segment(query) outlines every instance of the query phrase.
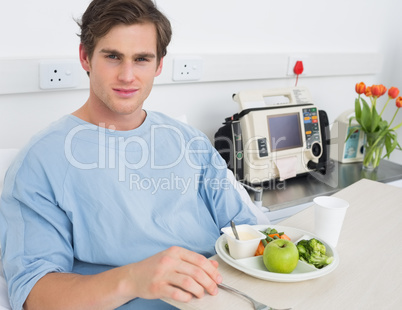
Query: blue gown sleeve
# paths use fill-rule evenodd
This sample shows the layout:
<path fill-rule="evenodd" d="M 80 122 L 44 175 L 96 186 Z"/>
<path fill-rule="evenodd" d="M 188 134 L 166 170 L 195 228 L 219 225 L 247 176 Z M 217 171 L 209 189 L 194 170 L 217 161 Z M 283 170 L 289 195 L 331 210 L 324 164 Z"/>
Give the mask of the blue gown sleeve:
<path fill-rule="evenodd" d="M 227 168 L 226 163 L 217 151 L 212 146 L 208 146 L 209 151 L 204 153 L 205 164 L 201 171 L 199 183 L 200 184 L 199 193 L 215 218 L 216 223 L 220 229 L 229 226 L 232 219 L 237 224 L 248 224 L 252 225 L 257 224 L 257 218 L 247 205 L 243 202 L 239 193 L 235 188 L 229 179 L 227 173 Z"/>
<path fill-rule="evenodd" d="M 68 272 L 72 270 L 74 259 L 72 244 L 71 223 L 66 213 L 59 208 L 52 188 L 56 185 L 51 183 L 37 162 L 33 158 L 23 160 L 14 164 L 7 173 L 5 185 L 0 202 L 0 221 L 2 253 L 2 260 L 9 291 L 10 303 L 13 309 L 21 309 L 26 298 L 37 281 L 46 274 L 52 272 Z"/>

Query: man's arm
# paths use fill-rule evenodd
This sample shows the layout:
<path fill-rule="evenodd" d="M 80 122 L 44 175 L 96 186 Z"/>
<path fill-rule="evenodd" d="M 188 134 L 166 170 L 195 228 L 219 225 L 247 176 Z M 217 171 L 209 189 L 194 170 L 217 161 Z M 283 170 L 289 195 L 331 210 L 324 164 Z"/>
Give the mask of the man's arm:
<path fill-rule="evenodd" d="M 83 275 L 63 273 L 50 273 L 41 278 L 32 289 L 24 305 L 24 310 L 89 309 L 113 309 L 137 297 L 151 299 L 168 298 L 184 302 L 190 301 L 193 296 L 201 298 L 206 290 L 209 294 L 214 295 L 218 292 L 217 285 L 222 279 L 217 269 L 219 263 L 209 260 L 200 254 L 178 247 L 172 247 L 140 262 L 116 268 L 94 275 Z"/>

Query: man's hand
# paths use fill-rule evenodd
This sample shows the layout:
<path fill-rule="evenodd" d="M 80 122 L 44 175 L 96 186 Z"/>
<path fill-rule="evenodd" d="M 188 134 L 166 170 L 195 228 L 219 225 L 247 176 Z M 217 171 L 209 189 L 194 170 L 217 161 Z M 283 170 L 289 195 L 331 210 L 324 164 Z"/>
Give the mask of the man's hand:
<path fill-rule="evenodd" d="M 34 286 L 27 299 L 24 306 L 25 310 L 38 309 L 42 310 L 71 309 L 113 309 L 137 297 L 148 299 L 168 298 L 183 302 L 190 301 L 193 296 L 199 298 L 203 296 L 205 291 L 212 295 L 218 294 L 217 283 L 221 282 L 222 278 L 217 269 L 219 263 L 208 259 L 201 255 L 180 247 L 172 247 L 142 261 L 113 269 L 94 275 L 83 275 L 67 273 L 50 273 L 41 278 Z"/>
<path fill-rule="evenodd" d="M 161 298 L 170 298 L 179 301 L 185 302 L 190 300 L 194 296 L 198 298 L 204 296 L 205 289 L 209 294 L 214 295 L 218 293 L 217 283 L 221 282 L 222 278 L 217 269 L 218 265 L 216 261 L 209 260 L 203 256 L 194 252 L 178 247 L 172 247 L 151 257 L 143 261 L 126 267 L 130 267 L 130 276 L 135 284 L 139 297 L 150 299 Z"/>

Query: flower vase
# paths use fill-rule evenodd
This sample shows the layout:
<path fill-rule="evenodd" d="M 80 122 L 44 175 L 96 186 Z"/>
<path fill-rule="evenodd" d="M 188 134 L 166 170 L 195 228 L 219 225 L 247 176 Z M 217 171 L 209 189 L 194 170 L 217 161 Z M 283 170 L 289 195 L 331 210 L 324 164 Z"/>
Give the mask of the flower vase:
<path fill-rule="evenodd" d="M 369 171 L 377 171 L 382 155 L 385 143 L 385 136 L 382 136 L 378 133 L 366 133 L 365 138 L 363 158 L 363 164 L 362 166 L 364 170 Z"/>

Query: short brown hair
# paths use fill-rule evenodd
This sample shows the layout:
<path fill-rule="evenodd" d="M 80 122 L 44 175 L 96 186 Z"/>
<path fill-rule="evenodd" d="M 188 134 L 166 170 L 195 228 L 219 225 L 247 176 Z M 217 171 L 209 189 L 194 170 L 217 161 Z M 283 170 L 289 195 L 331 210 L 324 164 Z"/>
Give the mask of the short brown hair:
<path fill-rule="evenodd" d="M 121 24 L 130 25 L 134 24 L 153 23 L 155 26 L 157 34 L 157 59 L 159 64 L 162 57 L 166 55 L 167 51 L 167 47 L 170 42 L 172 34 L 171 25 L 168 19 L 156 7 L 152 0 L 93 0 L 83 15 L 81 21 L 77 22 L 81 29 L 80 40 L 91 60 L 95 47 L 100 38 L 104 37 L 114 26 Z"/>

